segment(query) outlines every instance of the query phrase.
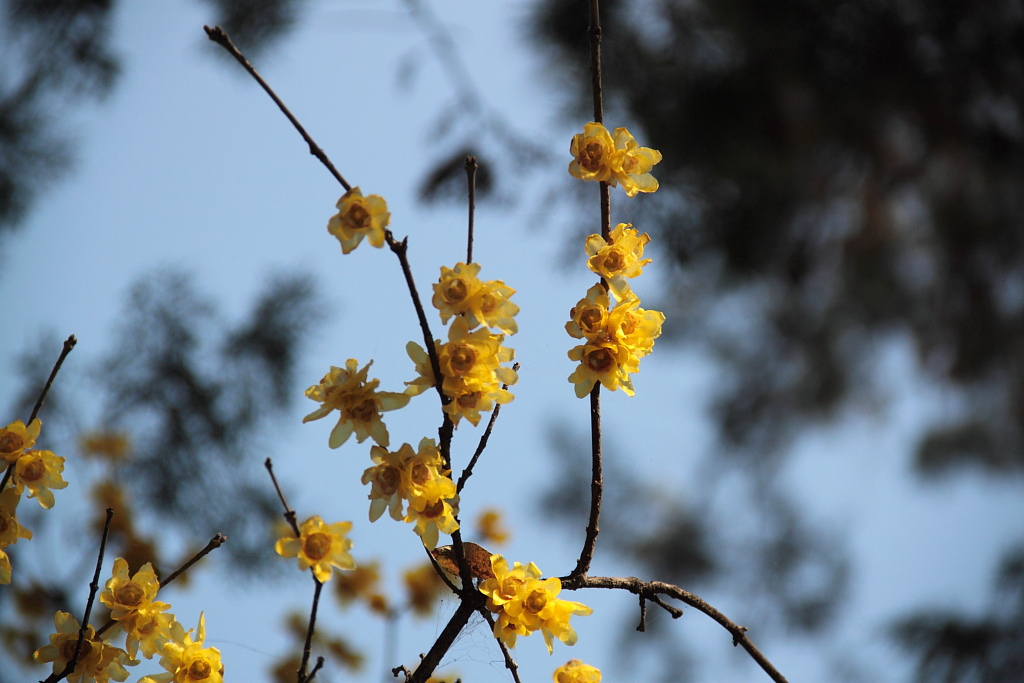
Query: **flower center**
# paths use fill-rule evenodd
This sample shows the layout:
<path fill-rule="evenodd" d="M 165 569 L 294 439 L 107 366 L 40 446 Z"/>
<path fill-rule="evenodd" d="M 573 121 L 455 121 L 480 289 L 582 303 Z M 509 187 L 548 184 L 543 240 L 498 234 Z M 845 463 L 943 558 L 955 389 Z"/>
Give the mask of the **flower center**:
<path fill-rule="evenodd" d="M 603 148 L 600 142 L 596 141 L 592 141 L 585 146 L 584 150 L 579 162 L 582 167 L 589 172 L 596 172 L 600 168 L 603 155 Z"/>
<path fill-rule="evenodd" d="M 477 406 L 482 395 L 482 392 L 476 391 L 478 392 L 470 392 L 459 395 L 456 401 L 459 407 L 464 410 L 474 409 Z"/>
<path fill-rule="evenodd" d="M 350 208 L 346 215 L 346 219 L 352 228 L 358 230 L 365 230 L 370 228 L 371 218 L 370 214 L 362 205 L 356 204 Z"/>
<path fill-rule="evenodd" d="M 444 500 L 439 500 L 432 504 L 425 506 L 423 510 L 420 514 L 420 516 L 430 519 L 434 519 L 441 516 L 444 510 Z"/>
<path fill-rule="evenodd" d="M 533 591 L 524 602 L 526 608 L 531 612 L 535 614 L 539 613 L 545 606 L 548 600 L 547 592 L 541 591 Z"/>
<path fill-rule="evenodd" d="M 430 471 L 428 467 L 421 462 L 418 462 L 413 465 L 410 476 L 413 482 L 418 485 L 422 485 L 430 480 Z"/>
<path fill-rule="evenodd" d="M 462 345 L 455 348 L 452 352 L 450 358 L 450 363 L 454 372 L 461 375 L 467 374 L 472 370 L 476 360 L 477 355 L 475 350 L 468 346 Z"/>
<path fill-rule="evenodd" d="M 588 332 L 593 332 L 598 329 L 603 319 L 603 311 L 598 308 L 587 308 L 579 315 L 579 324 L 582 329 Z"/>
<path fill-rule="evenodd" d="M 518 586 L 521 585 L 522 581 L 515 577 L 509 576 L 502 581 L 500 586 L 499 593 L 502 598 L 506 600 L 512 600 L 516 595 Z"/>
<path fill-rule="evenodd" d="M 592 351 L 587 354 L 587 364 L 594 372 L 607 372 L 615 363 L 612 355 L 607 348 L 599 348 Z"/>
<path fill-rule="evenodd" d="M 613 250 L 606 254 L 604 260 L 604 265 L 608 272 L 614 273 L 620 270 L 624 267 L 624 259 L 622 254 L 617 250 Z"/>
<path fill-rule="evenodd" d="M 486 314 L 494 311 L 498 304 L 498 299 L 491 293 L 487 292 L 482 296 L 481 303 L 481 311 Z"/>
<path fill-rule="evenodd" d="M 118 604 L 129 607 L 137 606 L 143 599 L 145 594 L 142 588 L 133 580 L 119 587 L 115 593 L 115 598 Z"/>
<path fill-rule="evenodd" d="M 397 491 L 400 483 L 400 474 L 397 468 L 393 466 L 387 466 L 378 473 L 377 480 L 379 488 L 384 495 L 389 496 Z"/>
<path fill-rule="evenodd" d="M 42 459 L 36 459 L 31 461 L 20 473 L 20 477 L 23 481 L 30 482 L 35 482 L 43 478 L 45 471 L 45 465 Z"/>
<path fill-rule="evenodd" d="M 459 302 L 465 299 L 468 293 L 468 288 L 465 282 L 462 278 L 454 278 L 447 283 L 443 290 L 443 297 L 449 304 Z"/>
<path fill-rule="evenodd" d="M 303 544 L 303 549 L 306 556 L 310 559 L 318 562 L 326 556 L 331 546 L 331 540 L 328 535 L 320 532 L 316 532 L 307 536 Z"/>
<path fill-rule="evenodd" d="M 22 437 L 13 431 L 3 430 L 3 432 L 0 436 L 0 453 L 13 453 L 21 449 L 24 445 L 24 441 Z"/>
<path fill-rule="evenodd" d="M 204 680 L 210 677 L 212 672 L 212 668 L 207 660 L 195 660 L 189 667 L 188 674 L 191 679 L 198 680 Z"/>
<path fill-rule="evenodd" d="M 365 422 L 371 422 L 377 414 L 377 408 L 375 402 L 372 398 L 367 398 L 348 410 L 350 417 Z"/>
<path fill-rule="evenodd" d="M 60 646 L 60 654 L 63 659 L 70 661 L 74 656 L 75 649 L 77 644 L 77 633 Z M 90 641 L 87 636 L 83 641 L 78 661 L 80 663 L 86 661 L 92 650 L 92 646 Z"/>

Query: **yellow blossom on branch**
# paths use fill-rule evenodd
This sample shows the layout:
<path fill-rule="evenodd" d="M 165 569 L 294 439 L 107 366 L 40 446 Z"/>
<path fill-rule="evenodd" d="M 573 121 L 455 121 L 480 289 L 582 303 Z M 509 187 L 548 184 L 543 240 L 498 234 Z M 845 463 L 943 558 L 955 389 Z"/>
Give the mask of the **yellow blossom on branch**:
<path fill-rule="evenodd" d="M 553 673 L 553 679 L 554 683 L 601 683 L 601 674 L 600 670 L 592 666 L 588 665 L 577 659 L 573 659 L 557 669 Z"/>
<path fill-rule="evenodd" d="M 341 522 L 328 525 L 318 516 L 313 516 L 305 521 L 300 527 L 300 537 L 289 536 L 279 539 L 275 546 L 276 553 L 284 557 L 296 557 L 299 570 L 305 570 L 312 567 L 317 580 L 323 583 L 332 577 L 332 567 L 343 569 L 352 569 L 356 566 L 354 560 L 348 551 L 352 546 L 352 541 L 345 536 L 352 528 L 352 522 Z"/>
<path fill-rule="evenodd" d="M 630 224 L 620 223 L 612 231 L 608 242 L 601 235 L 593 234 L 587 237 L 585 245 L 590 270 L 604 278 L 608 283 L 609 289 L 618 301 L 623 299 L 630 289 L 625 279 L 635 277 L 641 274 L 643 266 L 651 262 L 651 259 L 643 259 L 644 246 L 651 240 L 647 233 L 639 234 Z"/>
<path fill-rule="evenodd" d="M 20 419 L 0 429 L 0 458 L 9 463 L 15 462 L 26 449 L 30 449 L 34 444 L 40 433 L 41 423 L 37 417 L 27 427 Z"/>
<path fill-rule="evenodd" d="M 340 242 L 343 253 L 347 254 L 354 250 L 363 239 L 367 238 L 371 245 L 378 248 L 382 247 L 385 241 L 385 229 L 389 223 L 390 217 L 385 200 L 376 194 L 364 197 L 358 187 L 354 187 L 343 195 L 337 203 L 338 213 L 331 217 L 327 226 L 328 232 L 336 237 Z"/>
<path fill-rule="evenodd" d="M 584 125 L 584 132 L 574 135 L 569 149 L 573 159 L 569 166 L 569 172 L 572 176 L 585 181 L 602 181 L 614 186 L 621 185 L 628 196 L 633 197 L 639 192 L 655 192 L 658 188 L 658 181 L 650 174 L 651 168 L 662 160 L 662 154 L 656 150 L 640 146 L 626 128 L 620 127 L 609 133 L 603 124 L 592 122 Z"/>
<path fill-rule="evenodd" d="M 466 315 L 470 330 L 480 324 L 498 329 L 508 334 L 515 334 L 518 329 L 514 317 L 519 311 L 519 307 L 508 299 L 516 292 L 499 280 L 483 282 L 478 279 L 480 264 L 476 263 L 467 264 L 459 262 L 453 270 L 442 266 L 440 281 L 433 285 L 434 292 L 432 303 L 440 312 L 442 322 L 447 323 L 448 319 L 455 315 Z"/>
<path fill-rule="evenodd" d="M 224 668 L 219 650 L 212 647 L 204 649 L 205 631 L 205 620 L 201 612 L 195 637 L 193 639 L 191 628 L 186 632 L 181 624 L 175 620 L 171 628 L 171 638 L 161 649 L 160 665 L 167 673 L 140 678 L 139 683 L 223 683 Z"/>
<path fill-rule="evenodd" d="M 13 481 L 16 492 L 20 494 L 27 488 L 30 492 L 29 498 L 37 498 L 41 506 L 46 509 L 51 509 L 54 504 L 54 495 L 50 489 L 64 489 L 69 484 L 61 477 L 64 467 L 64 458 L 44 450 L 29 450 L 21 454 L 15 465 Z"/>
<path fill-rule="evenodd" d="M 415 523 L 414 530 L 420 537 L 427 550 L 434 550 L 437 545 L 439 533 L 452 534 L 460 527 L 455 517 L 458 510 L 458 498 L 455 485 L 449 477 L 443 475 L 429 481 L 423 488 L 421 494 L 410 499 L 405 521 Z"/>
<path fill-rule="evenodd" d="M 574 384 L 577 397 L 582 398 L 588 395 L 598 381 L 608 390 L 620 389 L 629 396 L 633 396 L 635 392 L 629 374 L 637 372 L 639 368 L 638 361 L 627 348 L 612 341 L 589 341 L 585 344 L 575 347 L 568 352 L 569 359 L 580 363 L 568 379 Z"/>
<path fill-rule="evenodd" d="M 129 577 L 129 567 L 125 558 L 115 558 L 112 578 L 107 581 L 104 590 L 98 599 L 111 610 L 111 618 L 119 622 L 133 616 L 140 611 L 159 612 L 166 611 L 171 606 L 166 603 L 154 601 L 160 585 L 151 564 L 147 562 L 133 576 Z"/>
<path fill-rule="evenodd" d="M 0 493 L 0 550 L 15 543 L 20 539 L 32 539 L 32 532 L 18 522 L 16 514 L 17 506 L 21 498 L 14 488 L 8 487 Z"/>
<path fill-rule="evenodd" d="M 85 630 L 85 635 L 75 669 L 66 679 L 71 683 L 107 683 L 111 680 L 124 682 L 129 675 L 125 667 L 138 664 L 138 662 L 130 659 L 127 652 L 96 639 L 94 629 L 88 625 Z M 35 661 L 42 663 L 53 662 L 52 672 L 59 673 L 73 659 L 78 640 L 80 627 L 78 622 L 69 613 L 58 611 L 54 619 L 56 632 L 49 636 L 50 644 L 39 648 L 32 654 Z"/>
<path fill-rule="evenodd" d="M 409 496 L 404 489 L 403 473 L 404 461 L 413 455 L 412 447 L 408 444 L 403 444 L 397 452 L 391 452 L 379 446 L 371 447 L 371 458 L 375 465 L 365 470 L 361 480 L 363 484 L 371 484 L 369 518 L 371 522 L 377 521 L 386 508 L 391 517 L 399 522 L 404 518 L 403 501 Z"/>
<path fill-rule="evenodd" d="M 367 374 L 372 361 L 360 370 L 356 359 L 348 359 L 345 368 L 332 367 L 319 383 L 306 389 L 305 395 L 312 400 L 322 403 L 320 407 L 303 418 L 304 423 L 322 418 L 335 409 L 340 413 L 338 422 L 330 434 L 329 443 L 330 448 L 339 448 L 354 432 L 360 444 L 369 436 L 378 444 L 386 447 L 389 442 L 389 436 L 380 413 L 404 407 L 411 397 L 406 393 L 376 391 L 380 380 L 367 380 Z"/>
<path fill-rule="evenodd" d="M 151 658 L 161 651 L 163 645 L 170 641 L 172 637 L 172 626 L 176 622 L 173 614 L 147 609 L 138 610 L 120 623 L 126 632 L 126 647 L 130 656 L 134 659 L 140 650 L 146 658 Z M 164 603 L 152 603 L 159 606 Z"/>

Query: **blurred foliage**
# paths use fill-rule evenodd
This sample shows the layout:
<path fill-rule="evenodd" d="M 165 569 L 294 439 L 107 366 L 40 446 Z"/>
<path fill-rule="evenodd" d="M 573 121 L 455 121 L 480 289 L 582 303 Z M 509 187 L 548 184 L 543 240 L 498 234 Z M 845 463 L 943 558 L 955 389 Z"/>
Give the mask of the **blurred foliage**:
<path fill-rule="evenodd" d="M 654 171 L 662 189 L 647 199 L 613 202 L 616 222 L 636 219 L 671 256 L 671 287 L 661 303 L 674 327 L 667 336 L 712 351 L 724 376 L 712 405 L 721 448 L 709 469 L 719 469 L 684 510 L 660 500 L 654 485 L 627 500 L 607 499 L 602 520 L 668 518 L 629 534 L 609 533 L 608 543 L 639 558 L 656 576 L 728 587 L 753 603 L 773 599 L 786 627 L 820 631 L 838 610 L 849 565 L 834 535 L 813 527 L 782 488 L 777 476 L 795 434 L 851 408 L 874 408 L 880 401 L 881 353 L 891 341 L 909 342 L 917 355 L 919 372 L 962 398 L 960 411 L 921 433 L 915 460 L 919 474 L 934 478 L 972 468 L 995 475 L 1024 474 L 1024 104 L 1024 5 L 1018 0 L 850 0 L 830 3 L 811 0 L 601 0 L 606 122 L 628 126 L 642 143 L 660 150 L 665 158 Z M 566 95 L 566 117 L 576 124 L 593 118 L 590 100 L 577 85 L 589 81 L 588 3 L 575 0 L 535 0 L 526 32 L 544 59 L 544 72 Z M 952 617 L 933 629 L 914 629 L 922 680 L 959 680 L 960 672 L 988 670 L 997 647 L 1024 649 L 1022 632 Z M 732 476 L 746 480 L 748 506 L 715 514 L 713 490 Z M 580 232 L 593 232 L 597 191 L 582 198 Z M 758 532 L 736 534 L 738 514 L 757 517 Z M 999 661 L 1011 678 L 1024 679 L 1020 658 Z M 571 511 L 574 521 L 586 514 L 579 503 Z"/>
<path fill-rule="evenodd" d="M 122 64 L 112 45 L 114 38 L 112 31 L 118 6 L 116 0 L 0 0 L 0 239 L 26 217 L 35 198 L 70 169 L 74 156 L 72 137 L 65 132 L 72 130 L 77 110 L 89 102 L 111 94 Z M 303 0 L 203 0 L 215 10 L 208 23 L 222 25 L 251 57 L 258 55 L 286 34 L 296 21 Z"/>

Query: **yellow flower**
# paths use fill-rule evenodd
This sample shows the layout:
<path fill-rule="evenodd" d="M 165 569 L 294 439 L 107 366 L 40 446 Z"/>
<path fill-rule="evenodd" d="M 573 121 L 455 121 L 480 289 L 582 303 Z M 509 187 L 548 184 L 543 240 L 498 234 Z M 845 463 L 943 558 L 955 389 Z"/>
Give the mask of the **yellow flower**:
<path fill-rule="evenodd" d="M 66 679 L 71 683 L 106 683 L 111 680 L 122 681 L 127 680 L 128 672 L 125 667 L 139 663 L 130 659 L 127 652 L 95 639 L 95 631 L 91 626 L 87 626 L 78 661 L 74 670 Z M 35 661 L 42 663 L 53 662 L 52 673 L 59 673 L 73 659 L 80 630 L 79 624 L 69 613 L 58 611 L 54 619 L 56 632 L 49 636 L 50 644 L 37 649 L 33 654 Z"/>
<path fill-rule="evenodd" d="M 162 602 L 154 602 L 160 584 L 150 562 L 145 564 L 129 579 L 129 565 L 125 559 L 120 557 L 115 559 L 112 578 L 106 582 L 105 589 L 100 596 L 100 601 L 111 610 L 111 617 L 118 622 L 131 617 L 141 610 L 145 609 L 151 612 L 163 612 L 171 606 Z"/>
<path fill-rule="evenodd" d="M 600 284 L 596 284 L 588 290 L 586 297 L 580 300 L 570 311 L 570 320 L 565 327 L 569 335 L 578 339 L 588 339 L 593 340 L 607 335 L 607 326 L 609 311 L 609 298 L 607 292 Z"/>
<path fill-rule="evenodd" d="M 553 650 L 553 637 L 569 645 L 575 644 L 577 637 L 569 622 L 571 615 L 576 614 L 583 616 L 591 614 L 592 610 L 581 603 L 562 600 L 556 597 L 562 588 L 558 578 L 541 579 L 540 569 L 533 563 L 525 567 L 517 562 L 509 571 L 506 559 L 496 554 L 491 556 L 491 565 L 495 576 L 480 583 L 479 590 L 488 597 L 487 608 L 498 615 L 494 629 L 494 635 L 509 647 L 514 647 L 518 635 L 527 635 L 540 629 L 550 654 Z"/>
<path fill-rule="evenodd" d="M 477 519 L 477 529 L 482 541 L 497 544 L 501 544 L 506 543 L 510 535 L 509 532 L 502 522 L 501 512 L 495 508 L 489 508 L 481 511 Z"/>
<path fill-rule="evenodd" d="M 598 381 L 607 389 L 614 390 L 621 388 L 626 395 L 633 396 L 635 392 L 629 374 L 638 370 L 638 361 L 632 356 L 627 348 L 616 343 L 607 341 L 589 341 L 585 344 L 575 347 L 568 352 L 569 358 L 580 363 L 568 379 L 574 384 L 577 397 L 582 398 L 588 395 Z"/>
<path fill-rule="evenodd" d="M 224 669 L 219 651 L 215 648 L 204 648 L 205 630 L 204 616 L 201 612 L 195 639 L 192 635 L 192 629 L 186 632 L 180 623 L 176 621 L 171 626 L 171 638 L 162 647 L 160 665 L 167 673 L 144 677 L 137 683 L 205 683 L 223 683 Z"/>
<path fill-rule="evenodd" d="M 64 468 L 64 458 L 60 457 L 49 451 L 41 450 L 29 450 L 21 454 L 16 463 L 13 480 L 16 493 L 21 494 L 26 487 L 31 492 L 29 498 L 37 498 L 41 506 L 45 509 L 51 509 L 55 501 L 51 489 L 63 489 L 69 484 L 60 476 Z"/>
<path fill-rule="evenodd" d="M 639 308 L 639 300 L 634 294 L 630 293 L 611 310 L 608 322 L 609 336 L 617 340 L 620 344 L 629 349 L 631 354 L 638 359 L 652 352 L 655 339 L 660 336 L 665 318 L 663 312 Z"/>
<path fill-rule="evenodd" d="M 477 263 L 467 264 L 460 262 L 452 269 L 441 266 L 441 276 L 439 282 L 433 285 L 434 293 L 432 303 L 440 311 L 442 322 L 447 323 L 448 319 L 454 315 L 466 315 L 469 329 L 481 324 L 498 329 L 508 334 L 515 334 L 518 329 L 514 317 L 520 309 L 508 299 L 515 291 L 499 280 L 482 282 L 477 277 L 481 265 Z"/>
<path fill-rule="evenodd" d="M 366 237 L 372 246 L 381 248 L 385 241 L 385 229 L 389 223 L 390 217 L 385 200 L 376 194 L 363 197 L 358 187 L 354 187 L 343 195 L 337 203 L 338 213 L 331 217 L 328 224 L 328 232 L 336 237 L 340 242 L 343 253 L 348 255 Z"/>
<path fill-rule="evenodd" d="M 415 342 L 409 341 L 406 346 L 407 353 L 415 365 L 415 370 L 418 375 L 416 379 L 410 382 L 404 382 L 407 386 L 405 393 L 410 396 L 416 396 L 435 386 L 435 379 L 429 356 L 425 350 Z M 442 345 L 440 340 L 434 340 L 435 352 L 440 355 Z"/>
<path fill-rule="evenodd" d="M 570 174 L 579 179 L 587 181 L 604 181 L 613 186 L 621 184 L 628 196 L 633 197 L 639 192 L 655 192 L 658 188 L 658 182 L 650 173 L 653 166 L 661 161 L 662 155 L 656 150 L 640 146 L 626 128 L 617 128 L 610 134 L 602 124 L 592 122 L 584 125 L 584 132 L 573 137 L 569 151 L 574 158 L 569 167 Z"/>
<path fill-rule="evenodd" d="M 410 444 L 403 444 L 396 453 L 377 446 L 371 447 L 371 460 L 377 464 L 365 470 L 361 479 L 363 485 L 371 483 L 369 518 L 372 523 L 379 518 L 385 509 L 389 509 L 389 515 L 398 522 L 404 518 L 403 501 L 409 496 L 404 487 L 404 462 L 415 455 Z"/>
<path fill-rule="evenodd" d="M 601 181 L 612 182 L 615 152 L 615 147 L 611 136 L 608 131 L 601 123 L 592 122 L 584 125 L 584 132 L 573 136 L 570 148 L 570 152 L 574 158 L 569 167 L 569 172 L 573 177 L 587 181 Z"/>
<path fill-rule="evenodd" d="M 600 683 L 601 679 L 601 674 L 600 670 L 592 666 L 588 665 L 577 659 L 573 659 L 568 662 L 554 671 L 553 676 L 554 683 Z"/>
<path fill-rule="evenodd" d="M 131 451 L 131 443 L 127 435 L 123 432 L 103 431 L 94 431 L 81 436 L 79 443 L 80 448 L 85 455 L 94 456 L 112 461 L 118 461 L 126 459 Z"/>
<path fill-rule="evenodd" d="M 474 380 L 486 383 L 496 380 L 506 384 L 514 384 L 517 379 L 516 373 L 510 368 L 499 367 L 501 363 L 508 362 L 514 358 L 514 351 L 502 345 L 504 335 L 491 333 L 485 327 L 471 332 L 465 318 L 459 317 L 452 324 L 449 330 L 449 341 L 441 347 L 439 358 L 443 378 L 443 387 L 447 393 L 451 391 L 458 392 L 461 381 Z"/>
<path fill-rule="evenodd" d="M 312 400 L 322 403 L 320 407 L 303 418 L 304 423 L 322 418 L 337 408 L 340 414 L 339 420 L 329 436 L 329 447 L 339 448 L 354 432 L 360 444 L 370 436 L 378 444 L 386 447 L 389 442 L 389 436 L 380 413 L 401 408 L 408 403 L 410 396 L 404 393 L 376 391 L 379 379 L 367 381 L 367 373 L 372 361 L 360 370 L 356 359 L 349 359 L 344 369 L 332 366 L 329 373 L 318 384 L 308 388 L 304 394 Z"/>
<path fill-rule="evenodd" d="M 425 547 L 430 551 L 436 548 L 439 532 L 451 534 L 460 527 L 454 516 L 457 512 L 458 498 L 454 482 L 446 476 L 440 475 L 430 480 L 422 487 L 421 494 L 410 499 L 405 521 L 415 523 L 414 531 L 420 536 Z"/>
<path fill-rule="evenodd" d="M 0 428 L 0 458 L 9 463 L 15 462 L 25 450 L 31 448 L 38 437 L 41 427 L 41 422 L 37 417 L 26 427 L 21 420 L 17 420 L 4 428 Z"/>
<path fill-rule="evenodd" d="M 161 651 L 164 644 L 170 641 L 172 637 L 172 627 L 176 622 L 173 614 L 155 610 L 150 608 L 144 608 L 127 617 L 121 624 L 127 633 L 126 642 L 126 647 L 130 656 L 134 659 L 140 649 L 146 658 L 151 658 Z M 162 605 L 165 603 L 152 603 L 152 605 Z"/>
<path fill-rule="evenodd" d="M 14 488 L 8 487 L 0 495 L 0 549 L 5 548 L 17 542 L 18 539 L 32 539 L 32 532 L 20 524 L 15 513 L 20 497 Z"/>
<path fill-rule="evenodd" d="M 621 223 L 612 230 L 608 243 L 601 235 L 593 234 L 586 239 L 585 249 L 589 257 L 588 266 L 592 271 L 601 276 L 608 282 L 611 293 L 619 300 L 623 299 L 630 289 L 624 279 L 636 277 L 641 274 L 643 266 L 651 262 L 651 259 L 643 259 L 644 246 L 651 240 L 647 233 L 640 235 L 629 224 Z"/>
<path fill-rule="evenodd" d="M 629 197 L 633 197 L 639 192 L 649 193 L 657 190 L 659 186 L 658 181 L 650 174 L 651 168 L 662 160 L 661 152 L 650 148 L 640 147 L 628 130 L 620 127 L 615 129 L 612 134 L 616 152 L 616 159 L 614 181 L 619 182 Z M 614 186 L 616 182 L 610 182 Z"/>
<path fill-rule="evenodd" d="M 313 516 L 305 521 L 300 527 L 300 537 L 284 537 L 278 540 L 275 547 L 276 552 L 283 557 L 297 557 L 297 563 L 300 571 L 312 567 L 317 580 L 322 583 L 328 581 L 332 575 L 332 566 L 342 569 L 353 569 L 356 563 L 348 552 L 353 543 L 345 536 L 352 527 L 352 522 L 341 522 L 329 525 L 325 524 L 319 516 Z"/>

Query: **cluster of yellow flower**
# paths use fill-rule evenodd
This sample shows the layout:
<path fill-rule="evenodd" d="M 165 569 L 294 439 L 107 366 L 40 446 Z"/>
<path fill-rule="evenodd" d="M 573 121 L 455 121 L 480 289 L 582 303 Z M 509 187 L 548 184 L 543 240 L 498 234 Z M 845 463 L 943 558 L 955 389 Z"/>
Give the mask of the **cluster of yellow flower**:
<path fill-rule="evenodd" d="M 505 334 L 514 334 L 519 330 L 514 317 L 520 309 L 508 299 L 515 291 L 499 280 L 481 281 L 478 277 L 480 264 L 458 262 L 453 269 L 442 267 L 440 279 L 433 287 L 432 303 L 439 311 L 443 324 L 453 317 L 447 344 L 434 340 L 442 376 L 442 390 L 452 400 L 443 407 L 456 426 L 464 416 L 476 427 L 481 418 L 481 412 L 492 411 L 495 405 L 511 402 L 513 395 L 502 386 L 516 383 L 518 377 L 513 369 L 501 365 L 513 361 L 514 350 L 503 345 Z M 415 342 L 407 344 L 407 352 L 415 364 L 418 377 L 407 385 L 409 395 L 416 395 L 435 385 L 434 373 L 427 353 Z M 490 327 L 499 330 L 504 334 L 491 332 Z"/>
<path fill-rule="evenodd" d="M 371 447 L 371 457 L 375 465 L 366 469 L 362 477 L 363 484 L 371 484 L 369 517 L 371 522 L 376 521 L 386 509 L 394 520 L 416 523 L 414 529 L 429 550 L 433 550 L 437 544 L 439 532 L 450 534 L 460 527 L 456 519 L 458 500 L 455 484 L 444 467 L 440 453 L 433 439 L 423 438 L 415 452 L 409 444 L 403 444 L 398 451 L 392 452 L 377 446 Z"/>
<path fill-rule="evenodd" d="M 36 498 L 44 509 L 51 509 L 56 501 L 51 489 L 64 489 L 68 484 L 63 479 L 64 459 L 49 451 L 33 449 L 41 430 L 41 420 L 33 419 L 27 427 L 20 419 L 0 429 L 0 461 L 6 464 L 10 485 L 0 492 L 0 584 L 10 584 L 12 574 L 12 567 L 5 549 L 20 539 L 32 539 L 32 532 L 18 522 L 16 511 L 22 495 L 28 488 L 30 498 Z"/>
<path fill-rule="evenodd" d="M 491 556 L 491 568 L 494 576 L 481 582 L 478 589 L 487 597 L 487 608 L 498 615 L 494 627 L 494 636 L 510 647 L 514 647 L 518 635 L 527 636 L 539 629 L 542 633 L 549 652 L 553 652 L 553 637 L 569 645 L 573 645 L 577 640 L 577 634 L 568 622 L 573 613 L 584 616 L 591 614 L 592 610 L 584 604 L 556 598 L 562 587 L 559 578 L 542 579 L 540 569 L 532 562 L 526 566 L 516 562 L 511 570 L 503 556 L 496 554 Z"/>
<path fill-rule="evenodd" d="M 304 571 L 310 567 L 319 582 L 327 582 L 332 576 L 332 567 L 349 570 L 355 569 L 356 565 L 349 551 L 353 543 L 345 536 L 352 529 L 352 523 L 347 521 L 327 525 L 318 515 L 308 518 L 299 528 L 300 532 L 298 539 L 293 535 L 282 537 L 276 542 L 275 551 L 283 557 L 296 557 L 299 570 Z"/>
<path fill-rule="evenodd" d="M 111 611 L 111 619 L 126 637 L 125 650 L 110 644 L 110 635 L 98 635 L 91 625 L 87 626 L 76 669 L 66 679 L 72 683 L 123 681 L 128 677 L 127 668 L 141 663 L 136 657 L 140 652 L 148 660 L 160 654 L 160 665 L 166 673 L 142 677 L 140 683 L 223 683 L 223 671 L 220 653 L 216 648 L 204 648 L 205 630 L 204 616 L 200 614 L 197 630 L 187 630 L 167 611 L 171 605 L 155 600 L 160 584 L 150 563 L 144 565 L 130 577 L 128 563 L 122 558 L 116 558 L 112 574 L 99 598 Z M 35 650 L 34 659 L 42 663 L 52 662 L 53 673 L 61 672 L 73 658 L 79 636 L 80 624 L 67 612 L 57 612 L 55 619 L 56 632 L 49 637 L 50 644 Z"/>
<path fill-rule="evenodd" d="M 627 279 L 637 277 L 651 260 L 643 258 L 644 247 L 650 240 L 649 234 L 639 234 L 629 223 L 616 225 L 607 239 L 597 234 L 588 235 L 585 245 L 589 269 L 603 278 L 571 310 L 566 329 L 571 337 L 585 341 L 568 352 L 569 359 L 580 363 L 568 379 L 574 384 L 576 395 L 581 398 L 588 395 L 597 381 L 610 390 L 622 389 L 627 395 L 635 395 L 630 374 L 638 372 L 640 359 L 650 353 L 664 323 L 664 313 L 640 308 L 640 300 L 631 290 Z M 662 158 L 658 151 L 640 147 L 624 128 L 616 129 L 611 136 L 601 124 L 587 123 L 583 134 L 574 136 L 571 151 L 576 158 L 570 166 L 570 172 L 577 178 L 621 184 L 630 197 L 639 192 L 654 192 L 658 186 L 648 170 Z M 616 303 L 612 307 L 609 292 Z"/>

